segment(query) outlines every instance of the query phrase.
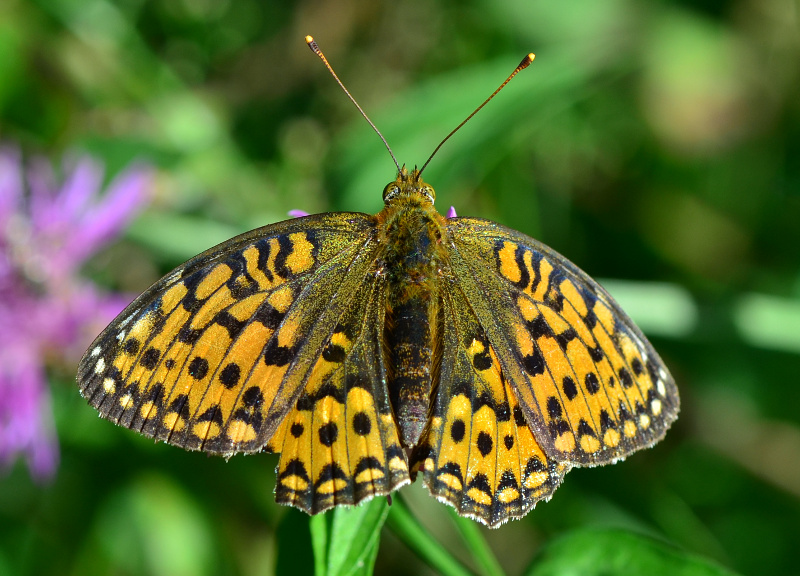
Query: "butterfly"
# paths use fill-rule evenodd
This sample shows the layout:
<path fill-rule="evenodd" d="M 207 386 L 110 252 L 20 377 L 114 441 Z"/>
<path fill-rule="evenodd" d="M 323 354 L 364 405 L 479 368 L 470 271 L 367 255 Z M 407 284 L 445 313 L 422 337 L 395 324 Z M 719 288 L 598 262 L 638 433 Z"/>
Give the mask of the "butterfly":
<path fill-rule="evenodd" d="M 417 169 L 398 168 L 398 176 L 383 189 L 384 208 L 376 215 L 349 212 L 316 214 L 268 225 L 226 241 L 179 266 L 139 296 L 98 336 L 78 365 L 80 392 L 105 419 L 181 448 L 229 457 L 238 453 L 279 452 L 275 500 L 313 514 L 388 494 L 420 477 L 432 496 L 453 506 L 459 514 L 493 527 L 524 515 L 539 501 L 549 499 L 571 467 L 610 464 L 660 440 L 677 416 L 680 398 L 673 379 L 650 343 L 605 290 L 566 258 L 526 235 L 482 218 L 441 216 L 434 207 L 435 193 Z"/>

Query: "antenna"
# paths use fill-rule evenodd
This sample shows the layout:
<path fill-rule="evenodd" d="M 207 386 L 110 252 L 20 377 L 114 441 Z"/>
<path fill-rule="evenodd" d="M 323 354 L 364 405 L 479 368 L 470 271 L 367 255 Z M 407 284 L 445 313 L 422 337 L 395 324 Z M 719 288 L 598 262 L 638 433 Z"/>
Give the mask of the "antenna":
<path fill-rule="evenodd" d="M 328 70 L 339 85 L 380 138 L 383 142 L 396 166 L 399 174 L 401 172 L 401 168 L 388 143 L 382 134 L 360 106 L 341 81 L 336 74 L 321 50 L 311 35 L 306 35 L 305 40 L 310 49 L 321 59 Z"/>
<path fill-rule="evenodd" d="M 496 95 L 521 71 L 529 66 L 535 58 L 535 54 L 529 53 L 520 63 L 516 68 L 500 86 L 477 108 L 463 121 L 442 140 L 420 169 L 418 174 L 420 175 L 434 156 L 439 150 L 445 142 L 478 112 Z"/>

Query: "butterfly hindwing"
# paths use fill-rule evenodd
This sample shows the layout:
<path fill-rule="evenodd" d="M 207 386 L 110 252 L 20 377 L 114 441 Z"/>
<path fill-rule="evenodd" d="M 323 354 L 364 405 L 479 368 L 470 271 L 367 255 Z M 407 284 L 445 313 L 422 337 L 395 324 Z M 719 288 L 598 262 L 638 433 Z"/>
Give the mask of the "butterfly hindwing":
<path fill-rule="evenodd" d="M 400 444 L 386 385 L 386 368 L 382 347 L 385 307 L 385 282 L 374 275 L 369 275 L 353 294 L 352 305 L 341 320 L 314 366 L 300 396 L 267 448 L 282 453 L 277 471 L 276 501 L 293 505 L 310 513 L 318 513 L 339 504 L 354 504 L 379 494 L 387 494 L 410 481 L 407 462 Z"/>
<path fill-rule="evenodd" d="M 291 220 L 261 228 L 235 238 L 196 257 L 163 278 L 133 302 L 94 342 L 78 367 L 82 393 L 105 418 L 149 436 L 186 448 L 226 455 L 262 449 L 298 397 L 310 367 L 297 357 L 319 356 L 370 263 L 372 216 L 344 213 Z"/>
<path fill-rule="evenodd" d="M 548 457 L 527 423 L 514 390 L 504 375 L 495 350 L 489 343 L 484 330 L 458 286 L 453 281 L 442 289 L 443 326 L 442 363 L 427 431 L 414 456 L 414 470 L 423 472 L 423 480 L 432 495 L 453 505 L 460 515 L 471 517 L 493 527 L 513 518 L 522 517 L 540 500 L 549 498 L 569 468 Z"/>
<path fill-rule="evenodd" d="M 447 222 L 453 239 L 452 266 L 467 295 L 468 301 L 484 321 L 488 338 L 520 402 L 526 419 L 537 432 L 537 438 L 548 454 L 565 463 L 588 465 L 608 463 L 659 440 L 678 413 L 678 396 L 675 384 L 656 352 L 619 306 L 598 284 L 559 254 L 529 237 L 489 221 L 461 217 Z"/>

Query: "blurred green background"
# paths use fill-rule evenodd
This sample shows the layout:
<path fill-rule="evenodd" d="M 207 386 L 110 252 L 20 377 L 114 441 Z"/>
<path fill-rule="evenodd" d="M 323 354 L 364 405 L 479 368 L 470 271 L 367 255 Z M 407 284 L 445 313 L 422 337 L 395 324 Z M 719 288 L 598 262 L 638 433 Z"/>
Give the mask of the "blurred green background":
<path fill-rule="evenodd" d="M 550 503 L 485 536 L 508 574 L 516 574 L 565 536 L 587 527 L 612 527 L 645 533 L 742 574 L 800 574 L 797 560 L 800 520 L 800 3 L 791 0 L 645 1 L 415 0 L 399 3 L 358 0 L 278 2 L 255 0 L 3 0 L 0 4 L 0 142 L 19 144 L 27 155 L 88 152 L 103 160 L 111 174 L 138 158 L 157 167 L 155 198 L 122 238 L 90 263 L 86 273 L 107 287 L 135 294 L 188 257 L 245 230 L 283 219 L 289 209 L 379 211 L 382 188 L 396 173 L 387 152 L 302 40 L 312 33 L 345 83 L 383 132 L 401 163 L 421 164 L 441 139 L 497 86 L 528 51 L 537 53 L 536 61 L 444 147 L 426 171 L 441 210 L 453 203 L 460 214 L 490 218 L 538 238 L 602 281 L 644 329 L 674 374 L 682 395 L 682 415 L 663 442 L 614 466 L 572 471 Z M 307 517 L 274 504 L 274 455 L 216 459 L 151 442 L 98 418 L 77 392 L 72 365 L 50 374 L 62 462 L 50 485 L 36 486 L 21 463 L 0 479 L 0 574 L 287 574 L 310 569 Z M 408 506 L 444 547 L 469 566 L 471 561 L 446 510 L 416 485 L 403 490 Z M 375 570 L 381 574 L 434 573 L 385 527 Z"/>

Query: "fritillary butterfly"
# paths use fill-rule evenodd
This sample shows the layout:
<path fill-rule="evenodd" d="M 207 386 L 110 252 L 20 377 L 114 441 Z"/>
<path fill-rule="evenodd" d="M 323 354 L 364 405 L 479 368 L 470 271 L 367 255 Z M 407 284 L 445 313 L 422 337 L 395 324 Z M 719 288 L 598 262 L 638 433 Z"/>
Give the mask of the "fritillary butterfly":
<path fill-rule="evenodd" d="M 604 289 L 560 254 L 522 233 L 480 218 L 442 217 L 434 207 L 435 192 L 417 170 L 402 169 L 383 191 L 384 207 L 376 216 L 359 213 L 325 213 L 280 222 L 240 235 L 189 260 L 145 291 L 102 332 L 82 359 L 77 376 L 82 394 L 107 420 L 183 448 L 226 456 L 263 451 L 280 453 L 275 499 L 313 514 L 394 491 L 420 475 L 432 496 L 450 504 L 461 514 L 493 527 L 526 514 L 538 501 L 549 498 L 571 467 L 611 463 L 660 440 L 677 416 L 680 401 L 674 381 L 653 347 Z"/>

